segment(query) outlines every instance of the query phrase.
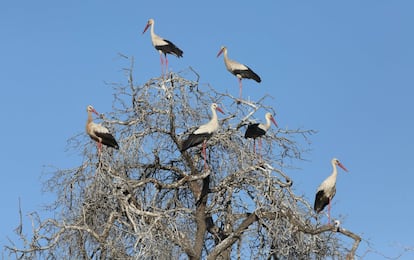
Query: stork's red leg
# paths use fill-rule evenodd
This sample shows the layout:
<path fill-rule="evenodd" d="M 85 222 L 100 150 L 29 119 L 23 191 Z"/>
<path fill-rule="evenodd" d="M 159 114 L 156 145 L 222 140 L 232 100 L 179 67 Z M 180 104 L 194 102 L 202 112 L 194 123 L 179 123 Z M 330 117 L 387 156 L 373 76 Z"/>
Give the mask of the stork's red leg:
<path fill-rule="evenodd" d="M 329 198 L 328 209 L 328 224 L 331 224 L 331 213 L 330 215 L 331 207 L 331 201 Z"/>
<path fill-rule="evenodd" d="M 100 157 L 102 148 L 102 143 L 100 142 L 97 143 L 98 149 L 98 154 Z"/>
<path fill-rule="evenodd" d="M 242 79 L 240 78 L 238 78 L 239 84 L 239 95 L 241 97 L 239 97 L 241 101 L 242 97 Z"/>
<path fill-rule="evenodd" d="M 260 160 L 262 160 L 261 149 L 262 151 L 262 142 L 260 136 L 259 138 L 259 142 L 258 140 L 259 144 L 259 152 Z"/>
<path fill-rule="evenodd" d="M 262 146 L 262 142 L 260 136 L 259 138 L 259 153 L 261 153 Z"/>
<path fill-rule="evenodd" d="M 164 54 L 160 53 L 160 60 L 161 68 L 162 76 L 164 76 L 164 64 L 163 55 Z"/>
<path fill-rule="evenodd" d="M 168 59 L 166 55 L 165 56 L 165 65 L 166 63 L 165 68 L 165 73 L 167 76 L 168 72 Z"/>

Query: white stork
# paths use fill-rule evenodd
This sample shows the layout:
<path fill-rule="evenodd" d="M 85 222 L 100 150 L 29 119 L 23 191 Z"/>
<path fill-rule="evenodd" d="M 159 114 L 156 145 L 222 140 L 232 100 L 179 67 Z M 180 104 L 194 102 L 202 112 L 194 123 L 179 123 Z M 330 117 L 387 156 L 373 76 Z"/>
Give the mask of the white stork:
<path fill-rule="evenodd" d="M 208 139 L 210 139 L 214 132 L 218 131 L 219 125 L 216 110 L 224 114 L 223 110 L 215 103 L 212 103 L 211 106 L 212 116 L 211 120 L 207 123 L 198 127 L 195 131 L 190 134 L 187 139 L 182 142 L 180 150 L 181 152 L 185 151 L 190 148 L 198 145 L 203 143 L 203 147 L 202 153 L 204 157 L 205 167 L 207 167 L 206 160 L 206 143 Z"/>
<path fill-rule="evenodd" d="M 260 137 L 266 134 L 267 130 L 271 127 L 271 121 L 277 128 L 278 126 L 272 114 L 271 113 L 267 113 L 265 114 L 266 124 L 259 123 L 249 124 L 245 133 L 245 138 L 253 138 L 254 140 L 254 151 L 256 151 L 255 144 L 256 137 L 257 138 L 259 138 L 259 149 L 261 149 L 261 141 Z"/>
<path fill-rule="evenodd" d="M 330 224 L 330 217 L 331 201 L 335 195 L 336 191 L 337 167 L 337 165 L 343 169 L 344 171 L 348 172 L 348 170 L 342 165 L 338 159 L 334 158 L 331 161 L 332 167 L 333 169 L 332 174 L 321 183 L 317 190 L 314 206 L 314 210 L 318 213 L 321 212 L 328 204 L 328 221 Z"/>
<path fill-rule="evenodd" d="M 86 127 L 86 131 L 90 138 L 97 142 L 98 146 L 98 152 L 100 155 L 101 149 L 103 144 L 107 146 L 112 147 L 119 150 L 119 146 L 117 142 L 113 136 L 106 127 L 102 126 L 101 124 L 97 124 L 93 122 L 92 116 L 92 112 L 99 116 L 99 113 L 93 108 L 94 107 L 90 105 L 88 106 L 87 107 L 88 117 Z"/>
<path fill-rule="evenodd" d="M 159 36 L 154 33 L 154 19 L 149 19 L 145 28 L 144 27 L 143 35 L 151 25 L 151 31 L 150 29 L 152 45 L 156 48 L 155 49 L 160 53 L 160 57 L 162 73 L 164 74 L 163 71 L 163 63 L 164 65 L 163 54 L 165 58 L 165 73 L 167 73 L 168 67 L 168 61 L 167 54 L 171 54 L 176 56 L 178 58 L 182 57 L 183 53 L 184 52 L 171 42 Z"/>
<path fill-rule="evenodd" d="M 227 55 L 227 48 L 223 45 L 217 55 L 218 58 L 223 52 L 224 54 L 224 62 L 227 69 L 227 70 L 238 78 L 239 84 L 240 100 L 242 97 L 242 80 L 243 78 L 252 79 L 259 83 L 261 82 L 261 78 L 251 69 L 247 66 L 238 62 L 229 59 Z"/>

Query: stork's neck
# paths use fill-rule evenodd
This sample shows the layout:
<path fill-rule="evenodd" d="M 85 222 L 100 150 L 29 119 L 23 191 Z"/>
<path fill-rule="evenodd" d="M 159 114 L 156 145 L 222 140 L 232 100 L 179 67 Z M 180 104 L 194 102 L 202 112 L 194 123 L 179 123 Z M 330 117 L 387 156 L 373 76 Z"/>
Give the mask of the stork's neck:
<path fill-rule="evenodd" d="M 331 176 L 336 179 L 337 175 L 337 168 L 335 163 L 333 160 L 332 164 L 332 168 L 333 168 Z"/>
<path fill-rule="evenodd" d="M 238 64 L 234 61 L 228 58 L 227 51 L 227 49 L 224 49 L 223 52 L 225 67 L 226 65 L 227 70 L 231 72 L 232 74 L 233 72 L 233 71 L 237 66 Z"/>
<path fill-rule="evenodd" d="M 228 60 L 227 50 L 225 47 L 223 51 L 224 60 Z"/>
<path fill-rule="evenodd" d="M 210 121 L 211 122 L 218 122 L 218 118 L 216 110 L 212 107 L 211 108 L 212 113 L 212 117 Z"/>
<path fill-rule="evenodd" d="M 88 118 L 87 123 L 90 124 L 88 123 L 92 122 L 92 114 L 89 110 L 88 112 Z"/>
<path fill-rule="evenodd" d="M 150 31 L 151 37 L 152 39 L 157 36 L 156 35 L 154 32 L 154 23 L 156 22 L 152 22 L 151 26 L 150 27 Z"/>
<path fill-rule="evenodd" d="M 88 113 L 88 114 L 86 126 L 86 132 L 89 133 L 90 133 L 91 122 L 92 123 L 93 121 L 92 114 L 89 110 Z"/>
<path fill-rule="evenodd" d="M 89 110 L 88 113 L 87 124 L 91 123 L 93 121 L 92 114 Z"/>
<path fill-rule="evenodd" d="M 264 129 L 262 130 L 267 131 L 270 127 L 271 123 L 269 118 L 266 117 L 266 122 L 264 125 L 263 123 L 259 124 L 259 128 Z"/>
<path fill-rule="evenodd" d="M 264 127 L 266 131 L 270 128 L 271 125 L 271 121 L 270 118 L 266 117 L 266 125 L 265 123 Z"/>
<path fill-rule="evenodd" d="M 227 53 L 227 49 L 226 47 L 223 51 L 223 55 L 225 64 L 227 65 L 228 64 L 230 60 L 229 61 Z"/>

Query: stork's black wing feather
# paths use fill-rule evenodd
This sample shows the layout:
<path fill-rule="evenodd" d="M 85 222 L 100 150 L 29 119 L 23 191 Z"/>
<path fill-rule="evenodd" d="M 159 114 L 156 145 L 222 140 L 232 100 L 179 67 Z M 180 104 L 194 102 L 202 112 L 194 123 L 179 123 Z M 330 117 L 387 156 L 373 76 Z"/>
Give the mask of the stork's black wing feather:
<path fill-rule="evenodd" d="M 256 138 L 265 134 L 267 132 L 259 127 L 259 123 L 255 123 L 253 124 L 249 124 L 245 133 L 245 138 Z"/>
<path fill-rule="evenodd" d="M 156 49 L 164 53 L 165 54 L 172 54 L 176 56 L 177 57 L 182 57 L 183 55 L 183 51 L 180 49 L 174 44 L 170 41 L 163 39 L 164 41 L 168 43 L 167 45 L 163 45 L 155 46 Z"/>
<path fill-rule="evenodd" d="M 196 146 L 200 144 L 205 140 L 208 140 L 212 135 L 212 133 L 205 133 L 203 134 L 190 134 L 186 140 L 182 142 L 181 147 L 181 149 L 180 149 L 182 152 L 192 147 Z"/>
<path fill-rule="evenodd" d="M 243 79 L 244 78 L 252 79 L 259 83 L 261 82 L 261 78 L 251 69 L 245 65 L 247 68 L 247 70 L 235 70 L 232 72 L 236 75 L 240 75 Z"/>
<path fill-rule="evenodd" d="M 328 198 L 323 190 L 319 190 L 317 193 L 315 198 L 314 209 L 317 213 L 321 212 L 329 203 L 329 198 Z"/>
<path fill-rule="evenodd" d="M 113 136 L 113 135 L 109 133 L 105 133 L 97 132 L 95 134 L 102 139 L 102 144 L 106 145 L 110 147 L 112 147 L 116 149 L 119 149 L 119 146 L 117 142 Z"/>

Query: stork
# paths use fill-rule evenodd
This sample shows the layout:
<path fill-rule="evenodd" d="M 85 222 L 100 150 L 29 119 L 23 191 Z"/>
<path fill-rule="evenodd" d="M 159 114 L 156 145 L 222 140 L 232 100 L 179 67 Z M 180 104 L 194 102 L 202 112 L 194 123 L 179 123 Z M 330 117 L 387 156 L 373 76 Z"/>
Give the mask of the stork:
<path fill-rule="evenodd" d="M 265 114 L 266 124 L 259 123 L 249 124 L 245 133 L 245 138 L 253 138 L 254 142 L 254 152 L 256 151 L 255 144 L 256 137 L 257 138 L 259 138 L 259 149 L 261 149 L 261 137 L 266 134 L 267 130 L 271 127 L 271 121 L 277 128 L 278 126 L 272 114 L 268 112 L 268 113 Z"/>
<path fill-rule="evenodd" d="M 163 54 L 165 58 L 165 73 L 167 73 L 168 67 L 168 61 L 167 54 L 171 54 L 176 56 L 178 58 L 182 57 L 183 53 L 183 51 L 170 41 L 166 40 L 159 36 L 154 33 L 154 19 L 149 19 L 145 28 L 142 34 L 144 34 L 151 25 L 150 34 L 151 32 L 151 38 L 152 44 L 155 48 L 160 53 L 160 57 L 162 74 L 164 74 L 163 69 L 164 60 L 163 59 Z"/>
<path fill-rule="evenodd" d="M 224 62 L 227 69 L 227 70 L 238 78 L 239 84 L 240 100 L 242 97 L 242 80 L 243 78 L 252 79 L 259 83 L 261 82 L 261 78 L 251 69 L 247 66 L 238 62 L 229 59 L 227 55 L 227 48 L 223 45 L 217 55 L 218 58 L 223 52 L 224 54 Z"/>
<path fill-rule="evenodd" d="M 112 147 L 119 150 L 119 146 L 117 142 L 113 136 L 106 127 L 102 126 L 101 124 L 97 124 L 93 122 L 92 116 L 92 112 L 99 116 L 99 113 L 93 108 L 94 107 L 90 105 L 88 106 L 87 107 L 88 117 L 86 127 L 86 131 L 90 138 L 97 142 L 98 147 L 98 151 L 99 155 L 101 153 L 102 145 L 103 144 L 107 146 Z"/>
<path fill-rule="evenodd" d="M 214 132 L 218 130 L 219 126 L 218 119 L 216 111 L 218 111 L 224 114 L 223 110 L 215 103 L 212 103 L 211 106 L 212 116 L 211 120 L 207 123 L 198 127 L 195 131 L 190 134 L 186 140 L 181 143 L 180 151 L 183 152 L 190 148 L 198 145 L 203 143 L 202 149 L 202 153 L 204 158 L 204 162 L 205 168 L 207 168 L 206 159 L 206 143 L 208 139 L 210 139 Z"/>
<path fill-rule="evenodd" d="M 334 158 L 331 161 L 332 167 L 333 169 L 332 174 L 321 183 L 317 190 L 314 206 L 314 210 L 318 213 L 321 212 L 328 204 L 328 221 L 330 224 L 330 219 L 331 201 L 335 195 L 336 191 L 337 168 L 336 166 L 337 166 L 341 167 L 344 171 L 348 172 L 348 170 L 341 163 L 338 159 Z"/>

